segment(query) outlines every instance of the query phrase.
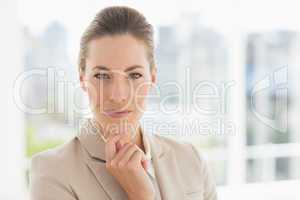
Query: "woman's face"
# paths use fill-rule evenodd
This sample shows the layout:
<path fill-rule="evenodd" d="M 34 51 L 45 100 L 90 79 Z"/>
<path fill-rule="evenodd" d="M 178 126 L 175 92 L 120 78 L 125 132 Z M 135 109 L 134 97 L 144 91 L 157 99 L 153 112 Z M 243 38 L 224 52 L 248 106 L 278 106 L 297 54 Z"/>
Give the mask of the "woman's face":
<path fill-rule="evenodd" d="M 136 126 L 145 109 L 146 102 L 146 98 L 153 84 L 156 80 L 156 70 L 155 66 L 151 71 L 147 54 L 146 45 L 129 34 L 102 37 L 89 42 L 86 62 L 86 71 L 80 75 L 81 86 L 88 95 L 91 109 L 94 115 L 106 134 L 110 134 L 112 131 L 116 132 L 125 131 L 133 125 Z M 119 127 L 122 123 L 122 128 Z"/>

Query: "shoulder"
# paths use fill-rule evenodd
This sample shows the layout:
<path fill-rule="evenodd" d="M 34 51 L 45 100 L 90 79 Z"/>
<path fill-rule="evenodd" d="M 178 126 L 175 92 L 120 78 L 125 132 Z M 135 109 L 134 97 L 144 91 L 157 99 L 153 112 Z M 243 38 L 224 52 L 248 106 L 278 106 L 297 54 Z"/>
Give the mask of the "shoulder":
<path fill-rule="evenodd" d="M 165 147 L 169 148 L 172 151 L 181 154 L 191 153 L 192 154 L 199 154 L 199 152 L 193 144 L 189 142 L 182 140 L 178 139 L 180 138 L 169 137 L 162 135 L 153 135 L 153 137 L 154 141 Z"/>
<path fill-rule="evenodd" d="M 78 142 L 75 137 L 73 139 L 55 148 L 44 151 L 36 154 L 32 157 L 31 162 L 29 177 L 29 191 L 31 199 L 35 200 L 40 199 L 75 199 L 74 196 L 73 190 L 70 184 L 70 172 L 74 169 L 70 166 L 74 165 L 77 150 Z"/>
<path fill-rule="evenodd" d="M 202 166 L 206 164 L 205 161 L 204 154 L 201 150 L 196 147 L 191 143 L 177 138 L 169 137 L 161 135 L 153 135 L 153 137 L 154 141 L 165 148 L 171 150 L 174 155 L 177 159 L 184 160 L 188 160 L 190 165 L 192 161 L 193 162 L 198 166 Z"/>
<path fill-rule="evenodd" d="M 66 176 L 65 172 L 68 170 L 63 170 L 69 168 L 72 164 L 74 161 L 75 163 L 77 158 L 78 160 L 78 154 L 80 153 L 79 149 L 79 145 L 77 140 L 76 137 L 75 137 L 61 145 L 51 149 L 40 152 L 32 156 L 30 166 L 30 173 L 33 174 L 39 174 L 39 176 L 56 177 L 62 177 Z"/>

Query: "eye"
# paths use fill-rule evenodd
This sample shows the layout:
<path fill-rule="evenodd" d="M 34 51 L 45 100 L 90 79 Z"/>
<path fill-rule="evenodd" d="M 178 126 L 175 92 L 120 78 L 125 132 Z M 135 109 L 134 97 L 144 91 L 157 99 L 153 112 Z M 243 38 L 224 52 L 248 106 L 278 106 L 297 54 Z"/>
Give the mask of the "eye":
<path fill-rule="evenodd" d="M 98 73 L 94 75 L 95 78 L 100 79 L 109 79 L 110 78 L 109 74 L 102 73 Z"/>
<path fill-rule="evenodd" d="M 139 79 L 141 76 L 142 78 L 142 74 L 138 73 L 130 73 L 129 76 L 129 78 L 134 79 Z"/>

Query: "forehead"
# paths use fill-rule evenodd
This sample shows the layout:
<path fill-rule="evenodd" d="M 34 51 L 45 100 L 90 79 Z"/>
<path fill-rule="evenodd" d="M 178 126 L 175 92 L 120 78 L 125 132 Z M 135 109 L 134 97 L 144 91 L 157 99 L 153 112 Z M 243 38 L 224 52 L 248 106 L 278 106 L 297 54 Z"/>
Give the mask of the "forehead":
<path fill-rule="evenodd" d="M 148 59 L 147 61 L 146 47 L 144 43 L 127 34 L 125 35 L 112 36 L 108 36 L 95 39 L 90 42 L 88 48 L 88 54 L 86 60 L 86 68 L 92 69 L 96 66 L 100 65 L 115 70 L 122 70 L 126 69 L 126 67 L 135 65 L 139 65 L 145 67 L 149 65 Z"/>

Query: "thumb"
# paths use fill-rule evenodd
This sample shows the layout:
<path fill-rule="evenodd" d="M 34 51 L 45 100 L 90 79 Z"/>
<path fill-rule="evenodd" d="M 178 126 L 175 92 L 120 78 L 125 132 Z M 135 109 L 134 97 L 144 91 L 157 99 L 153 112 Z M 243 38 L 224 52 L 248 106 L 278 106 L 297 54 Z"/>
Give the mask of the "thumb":
<path fill-rule="evenodd" d="M 147 171 L 149 167 L 149 161 L 146 156 L 144 152 L 139 148 L 138 149 L 141 153 L 142 151 L 141 163 L 142 167 Z"/>
<path fill-rule="evenodd" d="M 141 162 L 143 168 L 147 171 L 149 167 L 149 161 L 148 160 L 143 158 Z"/>

